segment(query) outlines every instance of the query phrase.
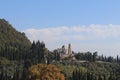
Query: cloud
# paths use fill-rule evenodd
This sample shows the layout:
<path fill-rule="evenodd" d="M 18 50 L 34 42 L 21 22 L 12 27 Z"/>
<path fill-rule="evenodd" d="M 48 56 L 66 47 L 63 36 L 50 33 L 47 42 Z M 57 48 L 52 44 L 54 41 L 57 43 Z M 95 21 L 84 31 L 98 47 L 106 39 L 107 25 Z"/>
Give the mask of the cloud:
<path fill-rule="evenodd" d="M 25 30 L 24 32 L 27 34 L 31 41 L 36 40 L 52 41 L 61 39 L 66 40 L 73 39 L 82 40 L 96 38 L 105 38 L 112 37 L 110 38 L 119 37 L 120 35 L 120 25 L 111 25 L 113 24 L 107 25 L 98 25 L 92 24 L 89 26 L 79 26 L 67 27 L 69 26 L 55 27 L 49 28 L 35 29 L 33 28 Z"/>
<path fill-rule="evenodd" d="M 113 24 L 105 25 L 94 25 L 94 24 L 90 26 L 91 31 L 97 36 L 100 37 L 98 36 L 106 38 L 109 37 L 116 37 L 120 36 L 120 25 L 111 25 Z"/>
<path fill-rule="evenodd" d="M 61 46 L 62 44 L 66 44 L 71 43 L 75 46 L 78 46 L 74 48 L 77 50 L 79 50 L 79 46 L 81 49 L 83 45 L 83 48 L 85 48 L 85 50 L 93 50 L 95 48 L 97 50 L 101 49 L 102 50 L 107 49 L 105 50 L 109 49 L 113 49 L 109 46 L 113 46 L 113 44 L 117 44 L 116 40 L 119 40 L 120 34 L 120 25 L 111 25 L 113 24 L 106 25 L 92 24 L 88 26 L 85 25 L 79 26 L 68 27 L 70 26 L 51 27 L 47 28 L 33 29 L 35 28 L 33 28 L 25 30 L 24 31 L 28 37 L 31 41 L 35 40 L 36 41 L 38 40 L 43 41 L 47 44 L 50 49 L 54 49 Z M 112 44 L 108 44 L 108 42 L 111 43 L 112 41 Z M 105 45 L 106 47 L 106 48 L 104 47 Z M 115 45 L 114 46 L 115 48 Z M 118 47 L 117 48 L 118 50 Z"/>

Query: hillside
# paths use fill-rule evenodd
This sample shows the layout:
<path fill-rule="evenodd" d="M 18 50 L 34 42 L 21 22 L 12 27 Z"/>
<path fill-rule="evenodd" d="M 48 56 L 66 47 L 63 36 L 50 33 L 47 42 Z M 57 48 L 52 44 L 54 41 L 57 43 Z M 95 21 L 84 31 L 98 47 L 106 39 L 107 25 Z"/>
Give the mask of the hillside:
<path fill-rule="evenodd" d="M 31 44 L 31 43 L 25 35 L 25 34 L 17 31 L 13 28 L 11 24 L 9 24 L 9 22 L 4 19 L 0 19 L 0 47 L 4 47 L 6 43 L 7 44 L 14 44 L 18 45 L 18 44 L 26 46 L 30 46 Z"/>
<path fill-rule="evenodd" d="M 53 63 L 60 68 L 66 76 L 66 79 L 68 80 L 120 80 L 120 70 L 119 72 L 120 68 L 120 64 L 116 63 L 106 62 L 81 62 L 83 63 L 79 62 L 75 62 L 74 61 L 70 62 L 66 62 L 58 63 L 60 62 L 56 63 Z M 83 79 L 84 78 L 90 77 L 88 76 L 86 77 L 86 74 L 87 76 L 89 71 L 91 75 L 91 78 L 93 79 Z M 78 79 L 73 79 L 73 72 L 75 72 L 74 76 L 76 76 L 77 78 Z M 82 76 L 81 79 L 79 79 L 78 76 Z M 109 77 L 115 77 L 111 79 L 109 79 L 107 78 L 111 78 Z M 97 79 L 100 77 L 101 77 L 101 79 Z M 80 71 L 81 73 L 78 72 Z M 106 79 L 104 79 L 105 77 Z"/>

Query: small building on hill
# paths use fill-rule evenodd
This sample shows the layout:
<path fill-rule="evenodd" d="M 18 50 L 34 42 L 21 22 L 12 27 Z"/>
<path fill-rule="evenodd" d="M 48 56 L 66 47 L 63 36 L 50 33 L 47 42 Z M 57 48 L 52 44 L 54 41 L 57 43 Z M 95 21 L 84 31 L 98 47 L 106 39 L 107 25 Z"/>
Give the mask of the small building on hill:
<path fill-rule="evenodd" d="M 68 44 L 68 48 L 67 49 L 65 45 L 61 46 L 63 47 L 57 49 L 57 51 L 60 55 L 60 59 L 71 58 L 71 60 L 75 60 L 74 53 L 73 55 L 72 49 L 72 45 L 70 44 Z"/>

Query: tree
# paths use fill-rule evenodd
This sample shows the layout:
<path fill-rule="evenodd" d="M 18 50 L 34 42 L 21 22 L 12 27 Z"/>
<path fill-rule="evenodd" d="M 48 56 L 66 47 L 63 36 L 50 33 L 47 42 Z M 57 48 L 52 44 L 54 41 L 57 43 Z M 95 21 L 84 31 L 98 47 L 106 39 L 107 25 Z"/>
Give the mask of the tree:
<path fill-rule="evenodd" d="M 117 54 L 117 61 L 119 64 L 119 56 Z"/>
<path fill-rule="evenodd" d="M 59 67 L 58 69 L 55 65 L 49 64 L 51 65 L 38 64 L 36 65 L 34 65 L 29 68 L 29 74 L 30 78 L 29 76 L 28 80 L 34 79 L 32 80 L 36 79 L 43 80 L 58 80 L 56 79 L 61 80 L 65 80 L 65 78 L 63 74 L 61 73 Z"/>
<path fill-rule="evenodd" d="M 108 58 L 108 62 L 113 62 L 114 61 L 113 57 L 109 56 Z"/>
<path fill-rule="evenodd" d="M 96 61 L 97 53 L 98 52 L 94 52 L 93 55 L 93 62 L 95 62 Z"/>

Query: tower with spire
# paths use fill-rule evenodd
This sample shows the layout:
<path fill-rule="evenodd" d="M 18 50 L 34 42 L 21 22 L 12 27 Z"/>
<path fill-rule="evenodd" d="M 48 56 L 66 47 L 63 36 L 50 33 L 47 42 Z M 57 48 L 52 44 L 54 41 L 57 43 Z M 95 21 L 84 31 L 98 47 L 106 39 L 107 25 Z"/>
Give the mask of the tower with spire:
<path fill-rule="evenodd" d="M 72 54 L 71 48 L 71 44 L 69 42 L 68 49 L 68 53 L 69 55 Z"/>

